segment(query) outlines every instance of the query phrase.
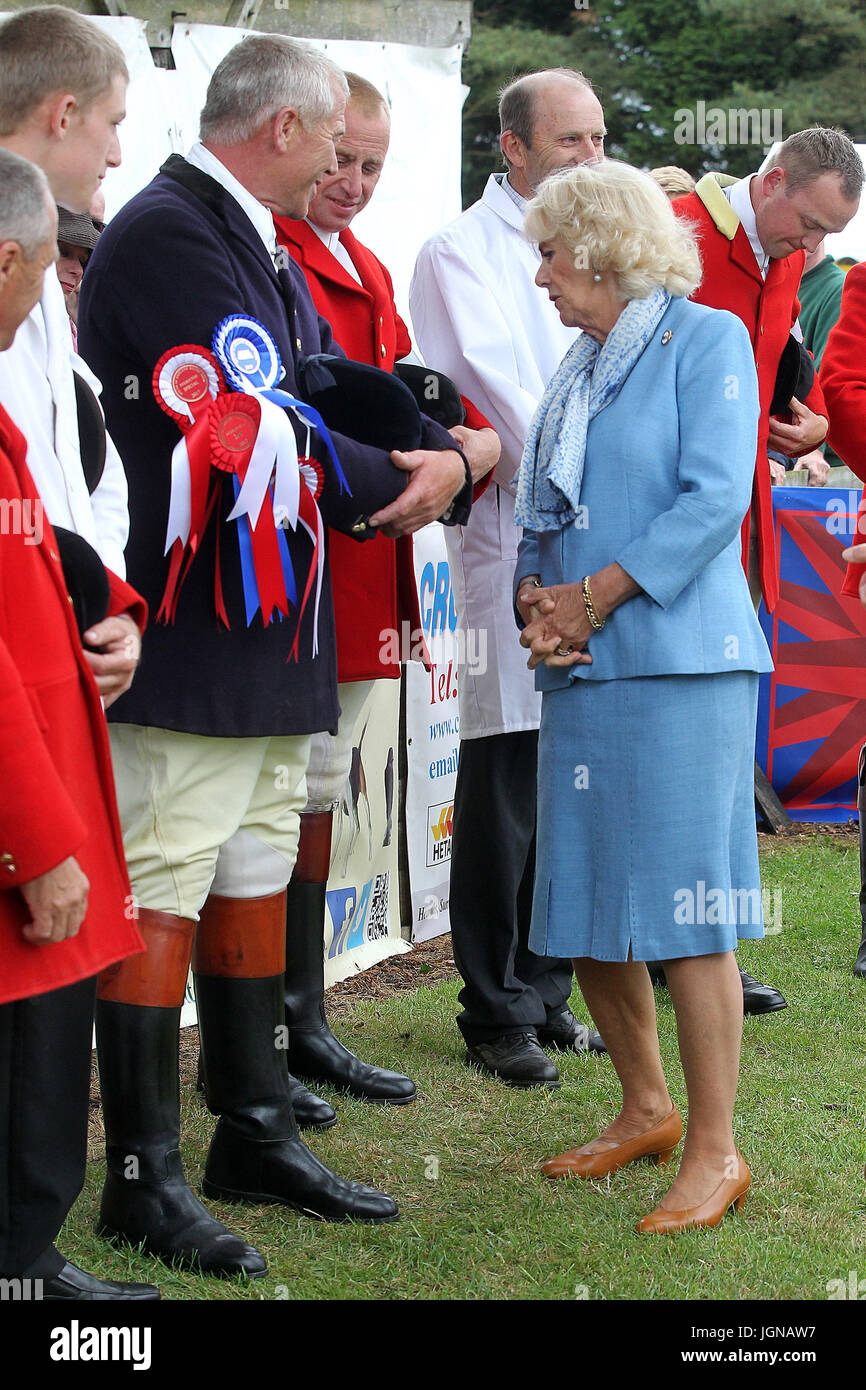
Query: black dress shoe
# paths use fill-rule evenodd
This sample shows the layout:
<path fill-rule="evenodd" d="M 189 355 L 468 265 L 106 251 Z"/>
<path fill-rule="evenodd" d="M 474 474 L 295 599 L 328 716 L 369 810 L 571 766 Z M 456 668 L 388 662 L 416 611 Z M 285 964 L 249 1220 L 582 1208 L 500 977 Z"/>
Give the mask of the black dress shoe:
<path fill-rule="evenodd" d="M 744 1015 L 759 1015 L 781 1010 L 787 1008 L 787 1002 L 779 990 L 771 986 L 762 983 L 753 976 L 740 969 L 740 975 L 743 987 L 744 1005 L 743 1009 Z"/>
<path fill-rule="evenodd" d="M 155 1285 L 102 1280 L 82 1270 L 70 1262 L 66 1262 L 58 1274 L 42 1282 L 42 1299 L 47 1301 L 84 1300 L 160 1300 L 161 1294 Z"/>
<path fill-rule="evenodd" d="M 853 969 L 855 976 L 862 978 L 866 978 L 866 930 L 864 934 Z"/>
<path fill-rule="evenodd" d="M 539 1086 L 552 1089 L 560 1087 L 558 1071 L 553 1063 L 544 1055 L 535 1032 L 507 1033 L 483 1042 L 467 1043 L 467 1063 L 500 1079 L 510 1086 L 524 1088 Z"/>
<path fill-rule="evenodd" d="M 537 1038 L 541 1047 L 551 1047 L 558 1050 L 601 1055 L 606 1054 L 607 1050 L 599 1033 L 591 1029 L 576 1018 L 566 1003 L 561 1009 L 548 1016 L 545 1026 L 537 1029 Z"/>

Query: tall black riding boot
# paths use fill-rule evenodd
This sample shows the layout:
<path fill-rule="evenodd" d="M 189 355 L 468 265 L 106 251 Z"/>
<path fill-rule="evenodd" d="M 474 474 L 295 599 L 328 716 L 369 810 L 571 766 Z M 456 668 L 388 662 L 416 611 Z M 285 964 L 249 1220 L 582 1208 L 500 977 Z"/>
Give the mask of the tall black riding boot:
<path fill-rule="evenodd" d="M 337 1113 L 329 1103 L 309 1090 L 290 1073 L 288 1079 L 291 1102 L 299 1130 L 324 1130 L 332 1127 L 338 1123 Z M 204 1095 L 205 1089 L 203 1061 L 200 1051 L 197 1069 L 196 1090 Z"/>
<path fill-rule="evenodd" d="M 206 1195 L 223 1200 L 278 1203 L 326 1220 L 394 1221 L 400 1216 L 395 1201 L 378 1190 L 339 1178 L 313 1155 L 300 1139 L 291 1104 L 284 1056 L 283 991 L 285 893 L 244 901 L 211 895 L 202 914 L 193 960 L 207 1103 L 219 1119 L 207 1159 L 203 1188 Z"/>
<path fill-rule="evenodd" d="M 363 1063 L 334 1036 L 327 1022 L 324 1004 L 324 930 L 327 880 L 330 857 L 332 812 L 302 812 L 299 847 L 294 873 L 287 890 L 285 987 L 284 992 L 285 1022 L 290 1034 L 286 1061 L 289 1072 L 307 1081 L 330 1083 L 359 1099 L 376 1103 L 402 1105 L 416 1099 L 416 1087 L 408 1077 Z"/>
<path fill-rule="evenodd" d="M 861 978 L 866 978 L 866 744 L 860 751 L 858 766 L 858 793 L 857 797 L 859 826 L 860 860 L 860 882 L 859 903 L 861 919 L 861 942 L 854 966 L 854 974 Z"/>
<path fill-rule="evenodd" d="M 180 1007 L 187 976 L 194 922 L 141 908 L 138 922 L 148 948 L 144 955 L 131 957 L 101 975 L 96 1010 L 97 1049 L 107 1148 L 107 1172 L 98 1225 L 99 1234 L 137 1246 L 167 1262 L 189 1266 L 204 1274 L 261 1276 L 268 1271 L 263 1256 L 210 1215 L 185 1182 L 179 1144 L 178 1038 Z"/>

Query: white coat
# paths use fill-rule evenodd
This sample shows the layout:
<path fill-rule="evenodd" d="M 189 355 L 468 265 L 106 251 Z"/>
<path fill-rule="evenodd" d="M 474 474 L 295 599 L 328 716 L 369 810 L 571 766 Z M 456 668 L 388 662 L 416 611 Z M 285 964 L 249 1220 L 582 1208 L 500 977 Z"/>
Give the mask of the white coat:
<path fill-rule="evenodd" d="M 486 632 L 487 670 L 460 667 L 460 738 L 475 738 L 538 728 L 541 706 L 515 624 L 512 599 L 513 574 L 521 532 L 514 522 L 514 481 L 530 422 L 551 376 L 578 333 L 563 326 L 546 293 L 533 283 L 540 263 L 537 248 L 524 238 L 522 211 L 492 175 L 481 200 L 426 242 L 419 253 L 409 294 L 414 331 L 425 361 L 448 375 L 499 432 L 503 451 L 491 485 L 474 504 L 468 525 L 446 529 L 455 604 L 462 627 L 474 630 L 466 650 L 477 653 Z"/>
<path fill-rule="evenodd" d="M 105 565 L 121 578 L 126 578 L 124 553 L 129 531 L 126 475 L 113 441 L 108 436 L 105 469 L 95 492 L 89 497 L 81 463 L 73 368 L 99 396 L 101 384 L 74 350 L 70 325 L 61 287 L 53 267 L 48 268 L 42 298 L 19 328 L 11 349 L 0 354 L 0 401 L 27 440 L 27 463 L 51 523 L 79 533 L 97 552 Z M 149 381 L 135 384 L 141 392 L 150 390 Z"/>

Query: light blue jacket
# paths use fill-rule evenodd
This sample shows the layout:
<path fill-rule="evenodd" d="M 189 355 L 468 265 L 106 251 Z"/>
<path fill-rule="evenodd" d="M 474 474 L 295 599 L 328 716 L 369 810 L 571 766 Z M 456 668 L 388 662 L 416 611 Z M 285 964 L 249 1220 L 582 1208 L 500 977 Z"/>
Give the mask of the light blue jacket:
<path fill-rule="evenodd" d="M 764 672 L 773 670 L 768 648 L 755 615 L 741 561 L 740 527 L 751 502 L 760 404 L 752 344 L 743 323 L 735 315 L 675 297 L 615 399 L 590 422 L 578 520 L 559 532 L 526 532 L 520 545 L 515 575 L 515 595 L 523 577 L 538 573 L 546 586 L 578 581 L 616 560 L 645 591 L 609 614 L 604 630 L 589 639 L 592 664 L 535 670 L 539 690 L 561 689 L 573 681 L 742 670 Z"/>

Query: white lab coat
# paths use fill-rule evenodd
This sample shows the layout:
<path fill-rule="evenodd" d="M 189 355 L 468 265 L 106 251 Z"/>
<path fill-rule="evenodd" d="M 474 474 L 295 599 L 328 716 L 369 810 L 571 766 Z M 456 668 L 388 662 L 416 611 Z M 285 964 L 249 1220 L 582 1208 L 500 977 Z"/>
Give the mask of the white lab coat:
<path fill-rule="evenodd" d="M 0 354 L 0 402 L 27 440 L 27 462 L 50 522 L 79 534 L 96 550 L 106 567 L 125 579 L 124 553 L 129 531 L 127 484 L 122 462 L 113 443 L 108 437 L 105 470 L 93 496 L 88 494 L 81 463 L 73 367 L 98 396 L 102 385 L 75 351 L 63 294 L 54 268 L 48 269 L 42 298 L 18 330 L 11 348 Z"/>
<path fill-rule="evenodd" d="M 419 253 L 410 290 L 410 306 L 416 338 L 427 364 L 448 374 L 498 431 L 503 451 L 490 486 L 474 505 L 467 527 L 445 528 L 455 601 L 461 625 L 487 637 L 487 670 L 461 668 L 459 696 L 461 738 L 474 738 L 538 728 L 541 703 L 516 630 L 512 600 L 514 568 L 521 531 L 514 523 L 514 482 L 529 425 L 550 378 L 578 332 L 563 326 L 545 291 L 533 284 L 540 263 L 537 248 L 524 238 L 522 211 L 491 175 L 481 200 L 426 242 Z"/>

